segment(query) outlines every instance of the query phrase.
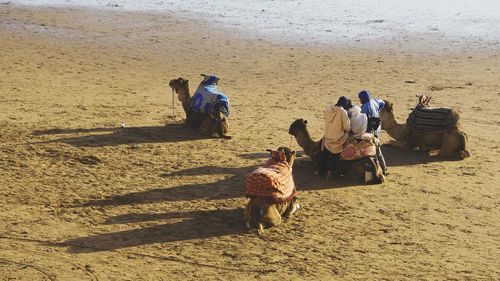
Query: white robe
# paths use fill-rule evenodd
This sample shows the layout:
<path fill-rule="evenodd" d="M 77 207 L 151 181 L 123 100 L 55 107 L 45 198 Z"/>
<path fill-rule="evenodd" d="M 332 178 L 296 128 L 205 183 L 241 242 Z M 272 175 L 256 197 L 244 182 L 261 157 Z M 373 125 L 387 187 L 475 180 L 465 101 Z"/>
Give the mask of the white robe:
<path fill-rule="evenodd" d="M 352 135 L 356 138 L 361 136 L 361 135 L 367 131 L 368 118 L 367 118 L 366 114 L 362 113 L 361 112 L 361 108 L 358 106 L 353 106 L 353 107 L 349 109 L 351 128 Z"/>

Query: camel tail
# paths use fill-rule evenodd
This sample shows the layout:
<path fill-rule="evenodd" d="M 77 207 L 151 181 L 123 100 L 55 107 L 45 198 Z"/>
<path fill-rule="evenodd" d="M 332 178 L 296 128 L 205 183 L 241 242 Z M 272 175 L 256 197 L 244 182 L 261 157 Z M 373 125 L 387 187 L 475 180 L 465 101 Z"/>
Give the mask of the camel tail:
<path fill-rule="evenodd" d="M 461 141 L 461 147 L 459 151 L 459 158 L 462 159 L 466 158 L 471 156 L 470 152 L 466 149 L 466 142 L 468 141 L 467 136 L 464 132 L 459 131 L 458 133 Z"/>

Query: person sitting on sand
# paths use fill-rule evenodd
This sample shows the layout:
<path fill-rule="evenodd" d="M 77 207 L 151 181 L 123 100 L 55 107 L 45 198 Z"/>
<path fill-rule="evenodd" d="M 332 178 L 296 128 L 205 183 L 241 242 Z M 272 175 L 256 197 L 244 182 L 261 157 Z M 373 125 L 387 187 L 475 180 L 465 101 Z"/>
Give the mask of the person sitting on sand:
<path fill-rule="evenodd" d="M 191 101 L 190 107 L 192 111 L 206 113 L 211 114 L 216 111 L 222 111 L 227 118 L 229 115 L 229 101 L 226 95 L 217 88 L 220 78 L 213 74 L 209 75 L 202 74 L 204 77 L 197 89 Z"/>
<path fill-rule="evenodd" d="M 343 146 L 347 139 L 351 128 L 349 117 L 345 109 L 349 106 L 348 100 L 345 96 L 341 96 L 335 105 L 330 105 L 326 107 L 325 114 L 325 131 L 322 143 L 322 149 L 319 161 L 319 171 L 315 172 L 319 175 L 321 171 L 327 170 L 326 178 L 329 179 L 333 178 L 333 173 L 335 172 L 337 163 L 340 159 L 340 155 L 343 150 Z"/>

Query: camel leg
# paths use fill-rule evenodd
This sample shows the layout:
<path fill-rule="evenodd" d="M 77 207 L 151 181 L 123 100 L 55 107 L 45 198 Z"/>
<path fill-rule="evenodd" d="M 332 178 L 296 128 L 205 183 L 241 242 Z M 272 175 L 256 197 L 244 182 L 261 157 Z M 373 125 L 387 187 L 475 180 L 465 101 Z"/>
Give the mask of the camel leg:
<path fill-rule="evenodd" d="M 405 142 L 403 142 L 395 140 L 391 140 L 385 145 L 396 148 L 406 150 L 410 150 L 409 145 Z"/>
<path fill-rule="evenodd" d="M 244 211 L 244 221 L 247 228 L 247 229 L 251 229 L 252 227 L 252 223 L 251 210 L 253 205 L 251 199 L 247 204 Z"/>
<path fill-rule="evenodd" d="M 209 116 L 203 120 L 199 128 L 199 132 L 203 135 L 210 136 L 213 134 L 213 130 L 210 128 L 212 128 L 213 118 L 212 118 Z"/>
<path fill-rule="evenodd" d="M 220 120 L 218 120 L 217 125 L 217 131 L 220 137 L 227 139 L 231 139 L 232 137 L 229 135 L 227 135 L 228 128 L 228 124 L 227 119 L 228 118 L 224 117 Z"/>
<path fill-rule="evenodd" d="M 284 213 L 287 205 L 285 202 L 282 209 L 281 206 L 274 204 L 269 204 L 257 199 L 251 199 L 247 204 L 244 211 L 244 219 L 247 229 L 257 228 L 258 229 L 264 226 L 269 227 L 275 226 L 281 223 L 281 213 Z"/>
<path fill-rule="evenodd" d="M 292 216 L 296 211 L 300 209 L 300 206 L 297 201 L 297 197 L 293 197 L 293 199 L 288 202 L 280 204 L 277 204 L 277 208 L 279 213 L 282 214 L 283 217 L 288 218 Z"/>
<path fill-rule="evenodd" d="M 263 226 L 266 222 L 264 221 L 265 217 L 264 212 L 269 206 L 262 201 L 258 199 L 251 199 L 247 204 L 244 211 L 244 219 L 247 229 L 251 229 L 256 228 L 259 232 L 263 230 Z"/>
<path fill-rule="evenodd" d="M 227 139 L 231 139 L 231 136 L 227 135 L 228 127 L 228 122 L 226 117 L 223 112 L 219 111 L 214 113 L 214 125 L 213 132 L 218 134 L 221 137 Z"/>
<path fill-rule="evenodd" d="M 379 184 L 385 181 L 385 177 L 379 162 L 379 160 L 376 155 L 375 157 L 372 157 L 368 158 L 368 164 L 365 168 L 365 172 L 369 172 L 371 173 L 373 178 L 370 183 L 374 183 Z"/>
<path fill-rule="evenodd" d="M 271 227 L 278 225 L 281 223 L 281 216 L 280 214 L 274 205 L 268 205 L 263 208 L 263 212 L 262 221 L 266 226 Z"/>
<path fill-rule="evenodd" d="M 439 155 L 448 158 L 457 157 L 461 146 L 461 141 L 459 137 L 458 133 L 454 132 L 450 133 L 446 132 L 447 133 L 443 133 L 443 140 L 439 151 Z"/>
<path fill-rule="evenodd" d="M 457 133 L 461 143 L 459 150 L 459 158 L 462 159 L 466 158 L 471 156 L 470 152 L 466 149 L 467 137 L 468 136 L 464 133 L 460 131 L 457 132 Z"/>

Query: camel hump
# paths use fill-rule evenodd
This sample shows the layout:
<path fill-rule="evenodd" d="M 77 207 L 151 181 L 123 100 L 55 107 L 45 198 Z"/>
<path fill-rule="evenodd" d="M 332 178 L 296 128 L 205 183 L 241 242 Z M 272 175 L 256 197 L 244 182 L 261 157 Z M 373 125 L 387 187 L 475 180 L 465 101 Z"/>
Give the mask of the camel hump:
<path fill-rule="evenodd" d="M 433 132 L 445 130 L 449 130 L 457 127 L 458 122 L 460 117 L 458 112 L 454 109 L 448 108 L 430 108 L 419 104 L 410 114 L 407 120 L 407 125 L 413 130 L 423 132 Z"/>
<path fill-rule="evenodd" d="M 252 198 L 266 198 L 274 203 L 278 203 L 288 201 L 296 194 L 296 191 L 293 179 L 291 168 L 286 162 L 276 162 L 271 159 L 264 167 L 259 167 L 246 176 L 245 183 L 245 192 L 247 197 Z"/>

